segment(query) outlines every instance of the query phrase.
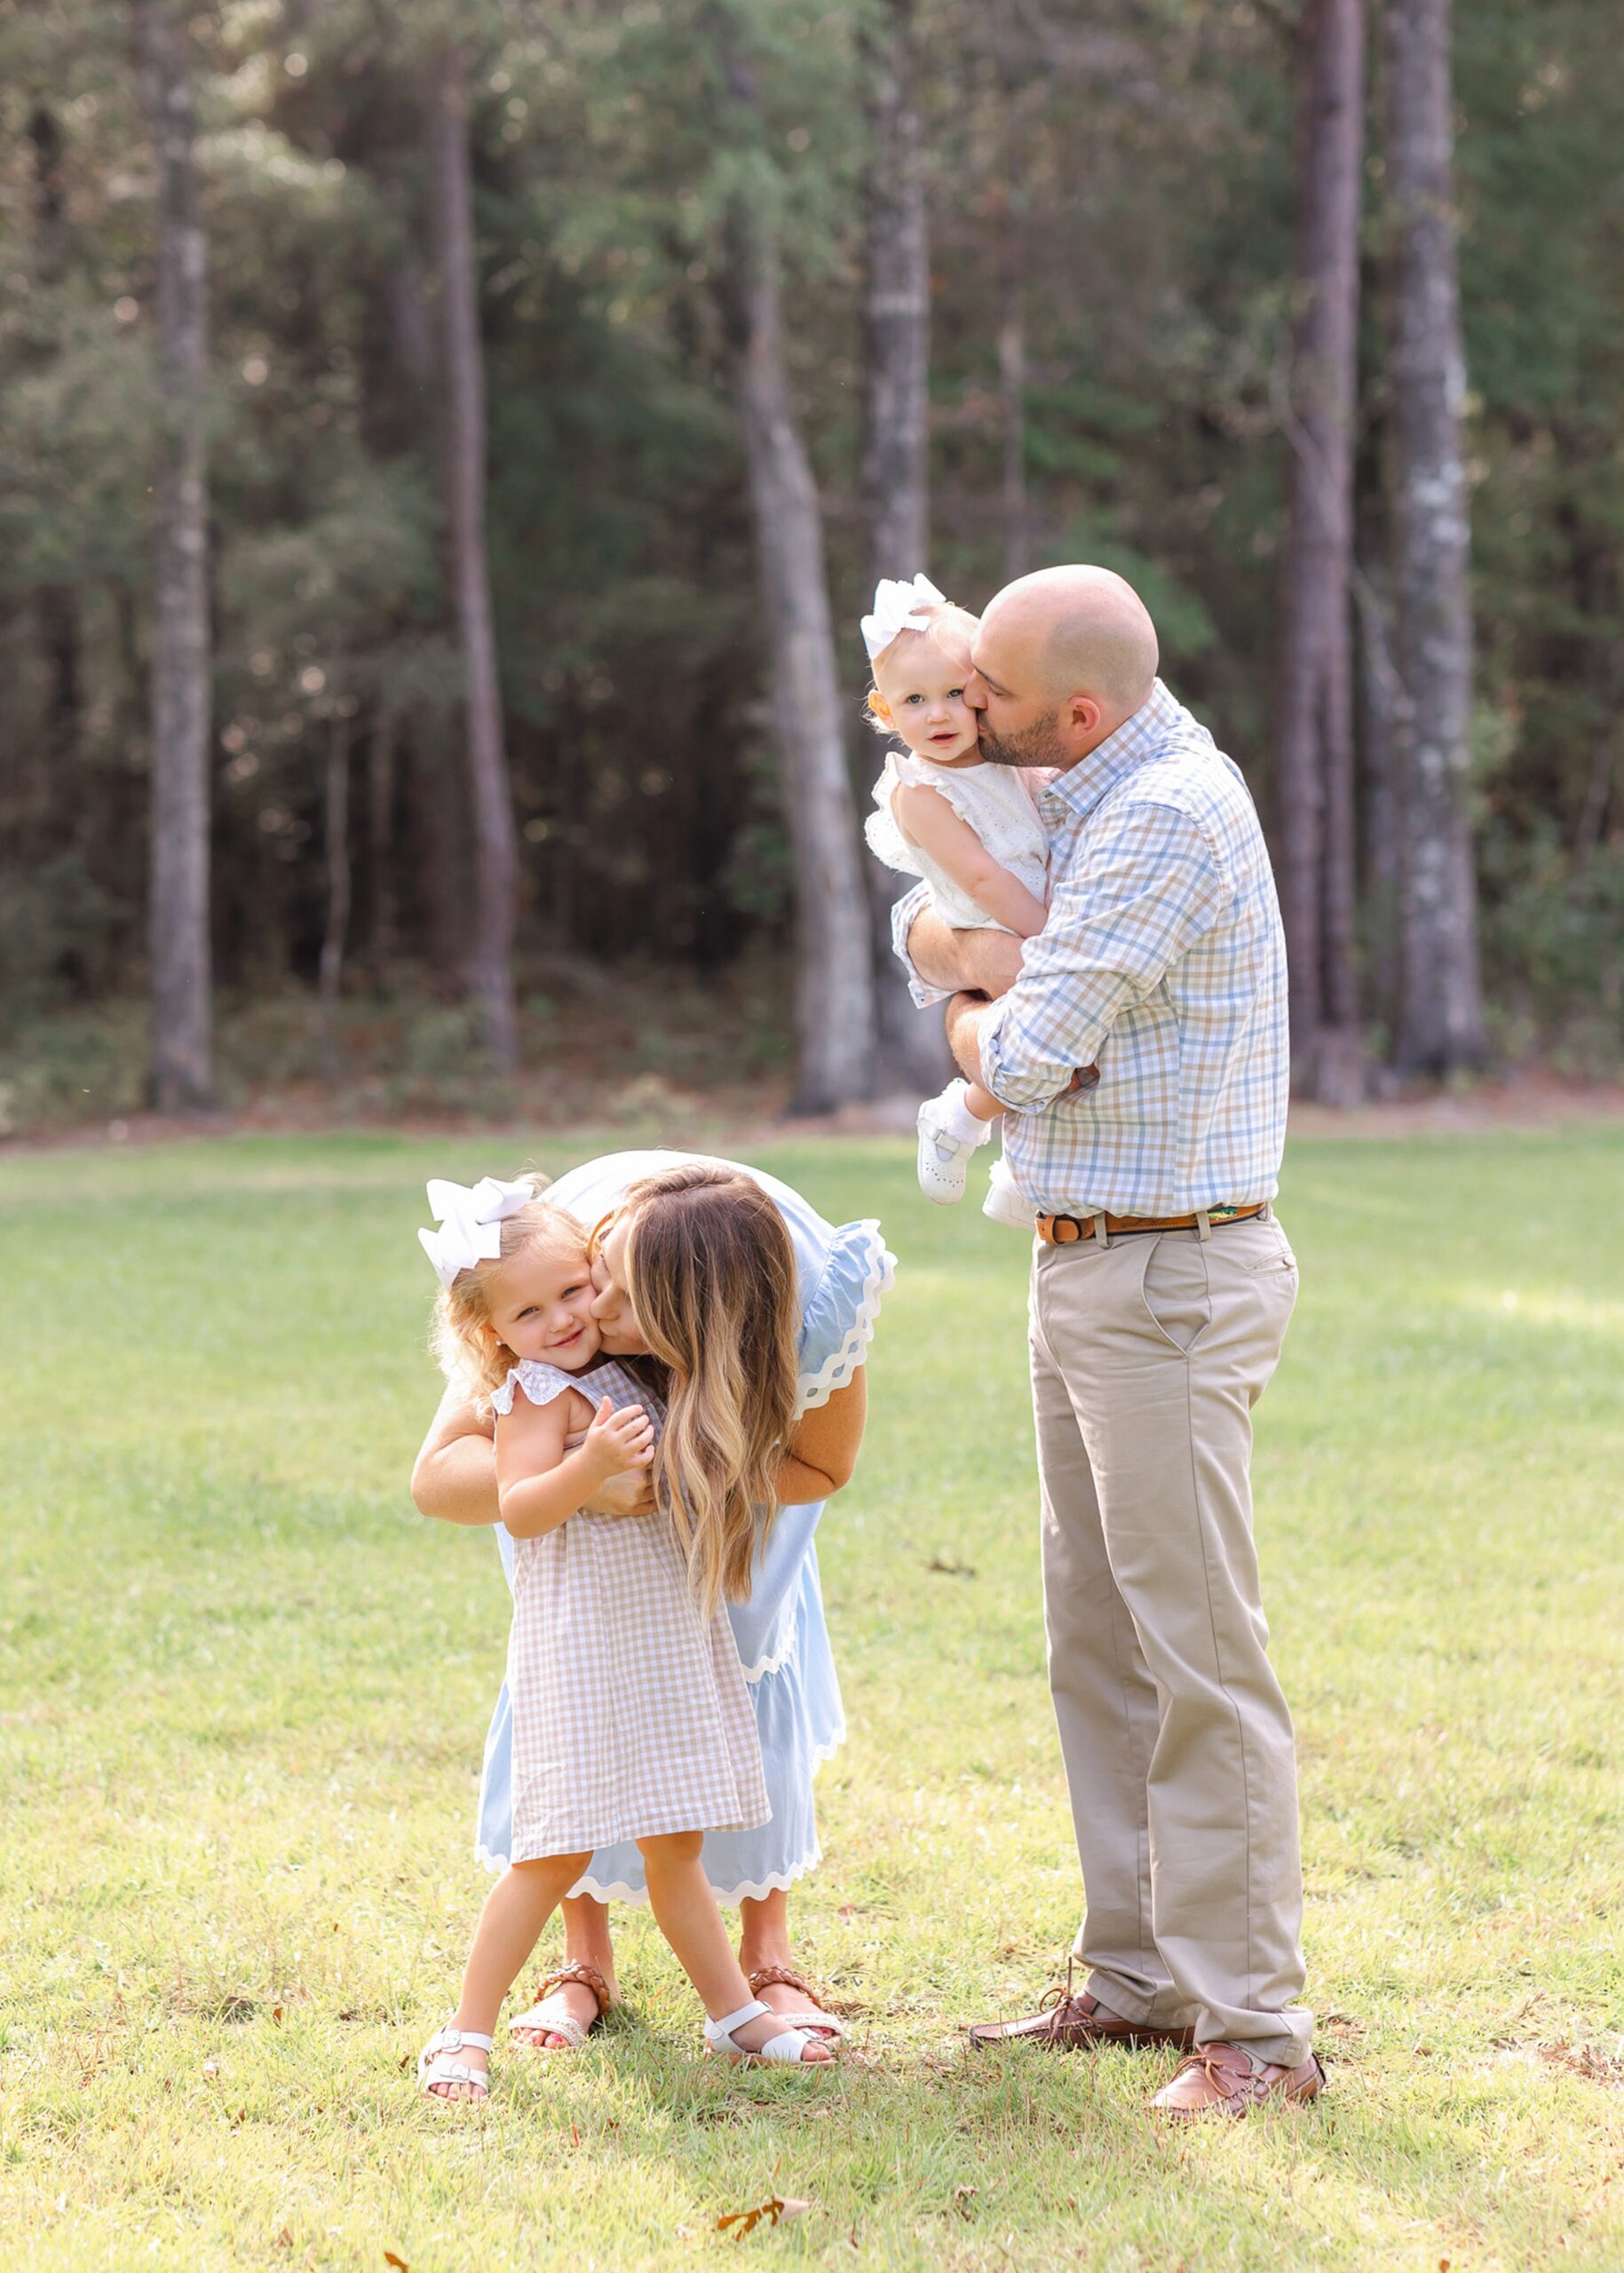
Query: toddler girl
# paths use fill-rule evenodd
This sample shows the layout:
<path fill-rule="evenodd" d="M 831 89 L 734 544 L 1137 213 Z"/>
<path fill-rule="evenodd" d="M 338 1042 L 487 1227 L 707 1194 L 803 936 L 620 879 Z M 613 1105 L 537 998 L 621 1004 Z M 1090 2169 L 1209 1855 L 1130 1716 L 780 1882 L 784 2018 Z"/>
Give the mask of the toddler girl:
<path fill-rule="evenodd" d="M 586 1233 L 569 1216 L 541 1197 L 543 1179 L 505 1184 L 487 1177 L 471 1190 L 436 1180 L 427 1189 L 440 1230 L 419 1233 L 441 1284 L 433 1337 L 443 1370 L 494 1413 L 501 1520 L 516 1542 L 508 1678 L 513 1704 L 511 1862 L 480 1913 L 456 2011 L 418 2060 L 424 2091 L 450 2100 L 488 2096 L 488 2054 L 500 2007 L 551 1914 L 600 1847 L 633 1838 L 644 1857 L 654 1917 L 705 2004 L 707 2044 L 733 2057 L 812 2063 L 829 2055 L 750 1996 L 699 1860 L 705 1830 L 753 1828 L 770 1819 L 755 1722 L 715 1572 L 717 1544 L 701 1528 L 723 1500 L 701 1488 L 684 1512 L 693 1533 L 685 1554 L 669 1511 L 682 1479 L 660 1478 L 664 1511 L 651 1517 L 602 1517 L 582 1512 L 610 1477 L 657 1466 L 664 1404 L 621 1364 L 601 1356 Z M 696 1589 L 689 1561 L 709 1582 Z"/>
<path fill-rule="evenodd" d="M 1046 918 L 1047 854 L 1043 826 L 1018 773 L 979 759 L 978 717 L 963 699 L 977 618 L 950 604 L 922 574 L 910 584 L 883 579 L 861 627 L 874 678 L 867 702 L 875 723 L 899 736 L 905 748 L 891 752 L 873 793 L 876 808 L 865 825 L 869 847 L 886 866 L 925 880 L 934 908 L 953 929 L 1000 929 L 1026 939 L 1042 930 Z M 918 1178 L 925 1195 L 944 1205 L 963 1197 L 970 1159 L 1006 1109 L 982 1084 L 956 1079 L 919 1109 Z M 994 1166 L 986 1213 L 1031 1227 L 1033 1213 L 1001 1160 Z"/>

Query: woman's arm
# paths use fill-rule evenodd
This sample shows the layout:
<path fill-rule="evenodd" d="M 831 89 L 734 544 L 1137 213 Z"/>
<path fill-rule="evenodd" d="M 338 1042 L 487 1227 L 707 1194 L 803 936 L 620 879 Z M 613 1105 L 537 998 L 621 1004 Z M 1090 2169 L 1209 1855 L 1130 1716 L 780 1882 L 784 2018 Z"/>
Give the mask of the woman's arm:
<path fill-rule="evenodd" d="M 515 1396 L 511 1412 L 499 1417 L 495 1437 L 495 1464 L 501 1520 L 512 1537 L 534 1539 L 555 1529 L 582 1509 L 598 1488 L 612 1476 L 649 1467 L 653 1454 L 653 1425 L 640 1405 L 615 1409 L 606 1397 L 596 1412 L 583 1397 L 573 1391 L 536 1407 L 520 1392 Z M 566 1451 L 566 1436 L 582 1426 L 583 1414 L 588 1423 L 583 1441 L 574 1451 Z"/>
<path fill-rule="evenodd" d="M 792 1506 L 813 1503 L 830 1497 L 852 1479 L 864 1433 L 867 1415 L 866 1368 L 860 1368 L 849 1383 L 834 1391 L 825 1405 L 804 1412 L 796 1424 L 776 1476 L 776 1490 L 779 1504 Z"/>
<path fill-rule="evenodd" d="M 413 1500 L 422 1515 L 468 1526 L 489 1526 L 500 1520 L 492 1419 L 480 1417 L 456 1390 L 448 1384 L 413 1466 L 410 1488 Z"/>
<path fill-rule="evenodd" d="M 1045 928 L 1046 907 L 988 853 L 973 829 L 939 791 L 927 786 L 903 784 L 892 795 L 893 813 L 905 836 L 937 863 L 987 915 L 1022 939 L 1034 937 Z"/>

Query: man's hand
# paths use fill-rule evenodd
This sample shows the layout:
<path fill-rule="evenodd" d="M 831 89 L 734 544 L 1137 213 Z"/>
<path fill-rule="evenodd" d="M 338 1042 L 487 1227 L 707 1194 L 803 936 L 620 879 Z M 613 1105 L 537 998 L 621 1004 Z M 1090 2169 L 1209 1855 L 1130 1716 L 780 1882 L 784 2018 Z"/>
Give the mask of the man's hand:
<path fill-rule="evenodd" d="M 956 931 L 948 926 L 933 908 L 925 907 L 915 919 L 907 936 L 907 953 L 921 980 L 927 986 L 946 990 L 969 990 L 993 997 L 1007 992 L 1021 973 L 1023 962 L 1022 942 L 1011 933 L 990 929 Z"/>

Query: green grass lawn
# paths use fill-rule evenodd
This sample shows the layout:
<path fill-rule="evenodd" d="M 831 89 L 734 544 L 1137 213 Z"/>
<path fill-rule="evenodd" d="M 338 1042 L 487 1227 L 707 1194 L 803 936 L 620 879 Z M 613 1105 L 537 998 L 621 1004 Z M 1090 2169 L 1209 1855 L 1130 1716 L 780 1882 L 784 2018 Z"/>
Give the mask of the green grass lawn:
<path fill-rule="evenodd" d="M 1280 1374 L 1262 1408 L 1256 1480 L 1267 1603 L 1301 1740 L 1311 1983 L 1333 2089 L 1317 2111 L 1167 2137 L 1141 2111 L 1171 2061 L 1151 2054 L 969 2055 L 962 2024 L 1027 2006 L 1057 1975 L 1080 1900 L 1043 1669 L 1018 1236 L 920 1200 L 901 1142 L 779 1142 L 756 1154 L 836 1219 L 879 1213 L 902 1266 L 871 1355 L 872 1430 L 858 1478 L 825 1519 L 821 1553 L 852 1737 L 820 1781 L 827 1862 L 796 1899 L 804 1956 L 854 2014 L 854 2055 L 815 2084 L 699 2060 L 697 2006 L 643 1913 L 621 1913 L 628 2019 L 575 2060 L 503 2057 L 490 2107 L 471 2115 L 421 2103 L 408 2063 L 448 2007 L 485 1878 L 470 1853 L 479 1742 L 504 1654 L 506 1603 L 492 1541 L 417 1519 L 405 1477 L 436 1387 L 423 1345 L 432 1280 L 416 1243 L 424 1175 L 510 1171 L 523 1153 L 509 1141 L 248 1140 L 13 1158 L 0 1167 L 6 1437 L 0 1611 L 0 2260 L 10 2273 L 136 2267 L 378 2269 L 660 2268 L 744 2259 L 904 2269 L 1596 2268 L 1624 2266 L 1624 1823 L 1620 1520 L 1624 1459 L 1624 1135 L 1604 1130 L 1295 1144 L 1281 1209 L 1303 1262 L 1303 1297 Z M 715 2222 L 778 2194 L 813 2206 L 733 2243 Z M 547 1148 L 550 1168 L 605 1147 L 584 1138 Z"/>

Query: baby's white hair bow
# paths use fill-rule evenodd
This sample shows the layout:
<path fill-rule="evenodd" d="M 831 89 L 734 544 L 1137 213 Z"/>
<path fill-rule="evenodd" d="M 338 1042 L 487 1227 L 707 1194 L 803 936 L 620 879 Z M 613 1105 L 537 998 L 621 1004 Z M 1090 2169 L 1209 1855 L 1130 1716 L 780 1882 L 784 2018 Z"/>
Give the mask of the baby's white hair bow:
<path fill-rule="evenodd" d="M 536 1198 L 530 1183 L 507 1183 L 487 1176 L 471 1189 L 444 1179 L 430 1179 L 426 1187 L 430 1210 L 442 1226 L 437 1231 L 421 1228 L 417 1235 L 443 1288 L 449 1289 L 460 1272 L 483 1260 L 496 1260 L 501 1255 L 501 1224 Z"/>
<path fill-rule="evenodd" d="M 928 619 L 923 613 L 931 607 L 947 605 L 945 597 L 921 572 L 910 582 L 882 578 L 875 588 L 872 613 L 861 618 L 861 630 L 869 661 L 883 652 L 905 628 L 922 629 Z"/>

